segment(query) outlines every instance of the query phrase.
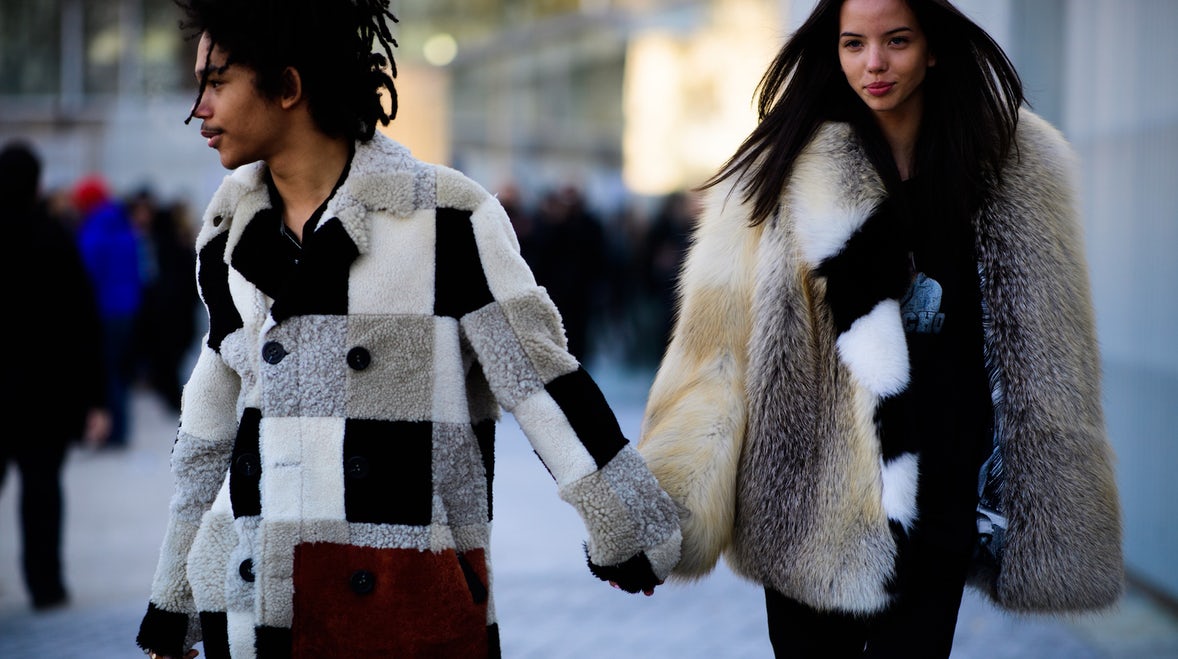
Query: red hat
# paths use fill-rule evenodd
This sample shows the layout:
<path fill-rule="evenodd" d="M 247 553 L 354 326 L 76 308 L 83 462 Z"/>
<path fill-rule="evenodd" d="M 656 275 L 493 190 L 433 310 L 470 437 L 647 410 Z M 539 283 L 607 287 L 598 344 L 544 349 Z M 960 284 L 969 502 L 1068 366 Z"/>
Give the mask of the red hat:
<path fill-rule="evenodd" d="M 110 196 L 105 180 L 100 175 L 89 175 L 79 180 L 75 185 L 71 194 L 71 200 L 76 209 L 83 215 L 88 214 L 92 209 L 108 200 Z"/>

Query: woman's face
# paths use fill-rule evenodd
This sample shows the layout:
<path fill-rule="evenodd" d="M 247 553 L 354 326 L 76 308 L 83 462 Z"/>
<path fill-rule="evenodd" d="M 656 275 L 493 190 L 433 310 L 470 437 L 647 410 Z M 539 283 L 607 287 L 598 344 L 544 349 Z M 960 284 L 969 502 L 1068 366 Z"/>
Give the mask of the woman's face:
<path fill-rule="evenodd" d="M 904 0 L 846 0 L 841 7 L 838 48 L 841 67 L 850 86 L 875 114 L 880 123 L 890 124 L 899 121 L 919 121 L 923 105 L 922 87 L 928 68 L 934 65 L 935 59 L 929 50 L 928 42 L 914 14 Z"/>

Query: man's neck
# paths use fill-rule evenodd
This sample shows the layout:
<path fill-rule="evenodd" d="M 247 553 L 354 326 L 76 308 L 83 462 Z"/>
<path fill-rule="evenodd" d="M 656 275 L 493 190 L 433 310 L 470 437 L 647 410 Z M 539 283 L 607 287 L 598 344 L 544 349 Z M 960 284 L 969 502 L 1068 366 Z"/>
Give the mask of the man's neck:
<path fill-rule="evenodd" d="M 266 161 L 277 191 L 282 199 L 284 211 L 283 218 L 284 223 L 301 241 L 303 225 L 320 205 L 330 196 L 349 159 L 351 145 L 345 138 L 333 138 L 316 131 L 306 131 L 300 139 L 293 142 L 291 146 Z"/>

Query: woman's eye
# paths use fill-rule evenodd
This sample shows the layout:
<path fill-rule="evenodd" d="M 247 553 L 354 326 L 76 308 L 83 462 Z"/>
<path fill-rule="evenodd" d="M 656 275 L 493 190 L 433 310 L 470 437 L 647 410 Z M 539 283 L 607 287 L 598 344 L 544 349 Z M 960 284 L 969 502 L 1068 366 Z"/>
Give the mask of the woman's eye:
<path fill-rule="evenodd" d="M 853 49 L 861 47 L 862 45 L 861 41 L 857 40 L 848 40 L 843 43 L 843 48 Z"/>
<path fill-rule="evenodd" d="M 910 42 L 908 37 L 893 37 L 890 42 L 894 45 L 905 45 Z"/>

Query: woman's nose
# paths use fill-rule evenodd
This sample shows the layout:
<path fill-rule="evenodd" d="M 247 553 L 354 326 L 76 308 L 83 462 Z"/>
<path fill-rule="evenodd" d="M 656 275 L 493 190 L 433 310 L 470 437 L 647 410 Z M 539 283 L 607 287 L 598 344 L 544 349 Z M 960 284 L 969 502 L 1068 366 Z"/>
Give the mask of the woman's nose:
<path fill-rule="evenodd" d="M 887 60 L 883 49 L 875 46 L 868 48 L 867 70 L 871 72 L 879 72 L 887 69 Z"/>

